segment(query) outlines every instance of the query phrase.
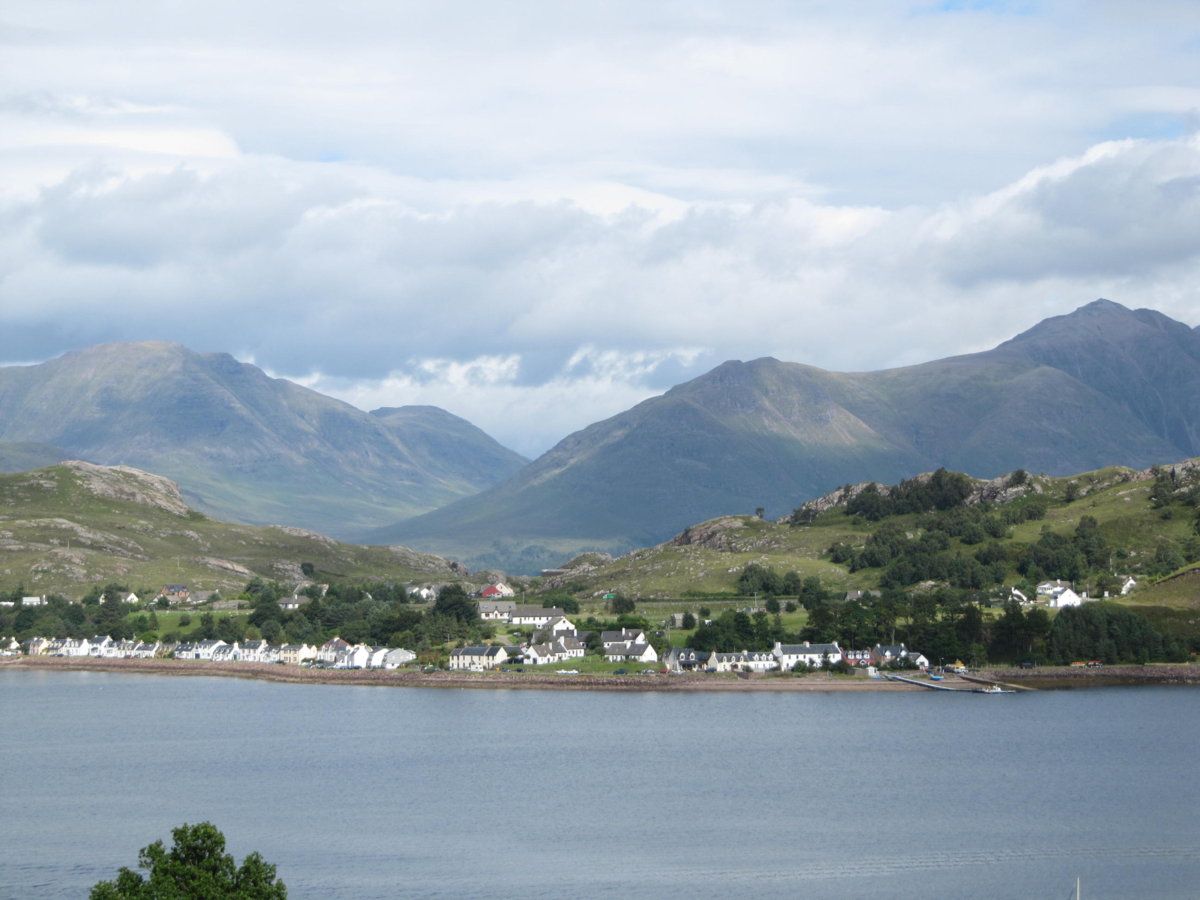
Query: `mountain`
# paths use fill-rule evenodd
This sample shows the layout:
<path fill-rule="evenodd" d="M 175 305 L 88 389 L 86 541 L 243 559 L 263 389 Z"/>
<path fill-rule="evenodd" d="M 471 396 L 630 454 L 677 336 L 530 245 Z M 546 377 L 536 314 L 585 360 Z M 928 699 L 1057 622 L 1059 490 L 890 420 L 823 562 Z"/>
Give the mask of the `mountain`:
<path fill-rule="evenodd" d="M 496 483 L 520 468 L 524 461 L 461 419 L 427 407 L 367 413 L 222 354 L 199 354 L 177 344 L 149 342 L 95 346 L 38 365 L 0 368 L 0 441 L 45 443 L 100 464 L 128 464 L 178 480 L 189 503 L 223 518 L 250 523 L 286 523 L 342 535 L 428 510 Z"/>
<path fill-rule="evenodd" d="M 446 581 L 461 577 L 464 571 L 443 559 L 399 548 L 365 547 L 340 543 L 318 534 L 291 527 L 259 527 L 215 521 L 189 508 L 175 482 L 130 467 L 102 467 L 75 460 L 55 466 L 22 473 L 0 475 L 0 588 L 10 590 L 21 584 L 29 593 L 59 593 L 76 598 L 93 585 L 113 581 L 155 591 L 166 583 L 187 583 L 195 590 L 237 590 L 255 575 L 292 584 L 306 579 L 300 566 L 311 563 L 315 578 L 337 577 Z"/>
<path fill-rule="evenodd" d="M 431 406 L 411 405 L 402 407 L 378 408 L 370 413 L 404 444 L 412 458 L 427 471 L 441 473 L 446 477 L 463 479 L 480 488 L 494 484 L 523 467 L 530 461 L 502 445 L 471 423 L 444 410 Z"/>
<path fill-rule="evenodd" d="M 1138 467 L 1200 453 L 1200 333 L 1153 310 L 1133 310 L 1101 299 L 1068 315 L 1049 319 L 990 351 L 878 372 L 839 373 L 769 358 L 723 364 L 708 373 L 572 435 L 504 483 L 420 517 L 370 533 L 374 541 L 398 541 L 475 562 L 530 570 L 584 549 L 620 551 L 661 541 L 695 521 L 764 507 L 772 517 L 846 482 L 891 481 L 943 466 L 984 477 L 1019 468 L 1059 475 L 1118 463 Z"/>

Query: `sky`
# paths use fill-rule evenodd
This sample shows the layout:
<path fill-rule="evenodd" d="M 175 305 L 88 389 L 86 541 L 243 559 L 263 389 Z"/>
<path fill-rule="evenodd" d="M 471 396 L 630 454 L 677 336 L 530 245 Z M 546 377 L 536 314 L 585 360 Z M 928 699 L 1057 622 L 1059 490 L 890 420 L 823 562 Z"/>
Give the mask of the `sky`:
<path fill-rule="evenodd" d="M 429 402 L 466 417 L 526 456 L 726 360 L 769 356 L 840 370 L 879 369 L 988 348 L 1038 322 L 1103 297 L 1200 325 L 1200 5 L 1189 2 L 547 2 L 92 2 L 7 0 L 0 9 L 0 363 L 36 362 L 97 342 L 167 339 L 204 351 L 222 351 L 364 408 Z"/>

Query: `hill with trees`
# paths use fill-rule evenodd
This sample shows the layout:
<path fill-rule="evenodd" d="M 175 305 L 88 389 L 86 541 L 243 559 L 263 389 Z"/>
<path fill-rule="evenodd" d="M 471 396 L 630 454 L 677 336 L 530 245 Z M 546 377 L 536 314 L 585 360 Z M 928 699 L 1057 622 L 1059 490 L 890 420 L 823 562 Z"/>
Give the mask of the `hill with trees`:
<path fill-rule="evenodd" d="M 777 639 L 840 640 L 845 647 L 904 640 L 931 656 L 1012 662 L 1030 658 L 1063 662 L 1083 656 L 1116 662 L 1181 658 L 1200 649 L 1200 459 L 1143 470 L 1109 468 L 1064 478 L 1033 476 L 1021 470 L 986 481 L 943 469 L 889 486 L 873 482 L 848 485 L 800 507 L 776 522 L 751 516 L 718 518 L 686 529 L 670 541 L 611 560 L 590 557 L 541 582 L 542 593 L 573 597 L 585 606 L 607 593 L 634 597 L 640 610 L 689 611 L 714 623 L 677 639 L 695 646 L 732 640 L 753 650 Z M 1061 611 L 1019 602 L 1019 594 L 1034 601 L 1038 582 L 1059 579 L 1072 583 L 1077 593 L 1108 600 Z M 1129 594 L 1121 593 L 1130 575 L 1138 584 Z M 744 610 L 759 608 L 758 619 Z"/>

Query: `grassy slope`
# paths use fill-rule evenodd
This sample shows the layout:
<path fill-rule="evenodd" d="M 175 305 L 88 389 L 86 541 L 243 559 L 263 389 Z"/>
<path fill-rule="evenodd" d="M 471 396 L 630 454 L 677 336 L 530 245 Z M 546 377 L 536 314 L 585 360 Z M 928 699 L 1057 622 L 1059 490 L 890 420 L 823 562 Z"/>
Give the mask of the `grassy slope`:
<path fill-rule="evenodd" d="M 71 467 L 56 466 L 31 472 L 0 476 L 0 588 L 11 590 L 19 584 L 34 593 L 58 592 L 76 597 L 92 584 L 113 580 L 156 591 L 163 583 L 187 583 L 195 589 L 230 589 L 242 586 L 253 574 L 280 580 L 298 580 L 300 562 L 312 562 L 320 574 L 412 580 L 449 576 L 446 562 L 435 557 L 381 548 L 343 544 L 318 535 L 271 527 L 243 526 L 216 521 L 192 510 L 182 516 L 152 503 L 101 496 L 87 487 L 87 480 Z M 131 485 L 138 488 L 138 477 L 128 474 Z"/>
<path fill-rule="evenodd" d="M 639 597 L 678 598 L 690 594 L 731 595 L 742 568 L 752 562 L 821 577 L 826 585 L 836 590 L 875 588 L 881 570 L 873 569 L 852 573 L 821 555 L 835 541 L 861 545 L 874 526 L 846 516 L 840 509 L 824 512 L 812 526 L 798 527 L 746 517 L 730 517 L 716 522 L 739 523 L 742 527 L 726 531 L 733 548 L 721 549 L 700 545 L 675 546 L 669 543 L 631 553 L 600 567 L 568 576 L 569 587 L 583 598 L 611 589 Z M 1181 542 L 1192 534 L 1191 518 L 1177 513 L 1167 520 L 1149 504 L 1150 481 L 1125 481 L 1131 471 L 1114 467 L 1068 478 L 1046 480 L 1047 495 L 1053 499 L 1045 519 L 1015 526 L 1005 544 L 1035 542 L 1044 526 L 1062 534 L 1071 534 L 1084 514 L 1096 518 L 1109 544 L 1130 554 L 1126 560 L 1116 562 L 1116 569 L 1133 568 L 1144 555 L 1151 555 L 1162 538 Z M 1123 603 L 1200 607 L 1200 573 L 1153 585 L 1148 580 Z M 1063 497 L 1068 481 L 1075 481 L 1088 493 L 1069 504 Z M 910 532 L 916 529 L 916 516 L 893 518 Z M 979 547 L 966 547 L 955 542 L 952 549 L 972 554 Z M 698 600 L 679 608 L 691 608 L 706 600 Z"/>

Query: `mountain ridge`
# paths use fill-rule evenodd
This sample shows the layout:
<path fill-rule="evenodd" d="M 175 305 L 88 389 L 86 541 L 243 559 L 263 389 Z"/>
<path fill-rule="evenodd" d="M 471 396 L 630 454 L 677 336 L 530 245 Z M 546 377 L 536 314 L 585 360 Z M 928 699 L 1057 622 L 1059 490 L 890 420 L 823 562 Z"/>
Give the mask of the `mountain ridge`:
<path fill-rule="evenodd" d="M 464 421 L 446 414 L 442 421 L 454 421 L 460 444 L 466 434 L 477 454 L 464 449 L 462 466 L 428 451 L 434 428 L 427 422 L 411 442 L 383 419 L 239 361 L 227 353 L 198 353 L 174 342 L 152 341 L 99 345 L 68 353 L 38 365 L 0 368 L 0 441 L 45 443 L 99 464 L 127 464 L 178 480 L 191 504 L 234 521 L 296 525 L 337 534 L 425 511 L 493 484 L 520 468 L 525 461 Z"/>
<path fill-rule="evenodd" d="M 690 381 L 569 436 L 505 482 L 434 511 L 368 534 L 375 541 L 396 540 L 477 563 L 548 565 L 582 550 L 621 551 L 663 540 L 693 522 L 762 507 L 776 515 L 842 484 L 867 480 L 891 482 L 941 466 L 985 477 L 1020 468 L 1060 475 L 1119 463 L 1141 469 L 1160 460 L 1200 455 L 1200 333 L 1153 310 L 1135 311 L 1102 298 L 1065 315 L 1049 318 L 992 349 L 894 369 L 841 373 L 765 357 L 747 362 L 731 360 Z"/>

